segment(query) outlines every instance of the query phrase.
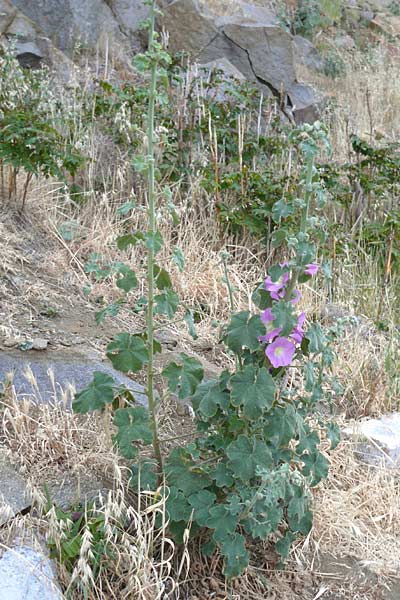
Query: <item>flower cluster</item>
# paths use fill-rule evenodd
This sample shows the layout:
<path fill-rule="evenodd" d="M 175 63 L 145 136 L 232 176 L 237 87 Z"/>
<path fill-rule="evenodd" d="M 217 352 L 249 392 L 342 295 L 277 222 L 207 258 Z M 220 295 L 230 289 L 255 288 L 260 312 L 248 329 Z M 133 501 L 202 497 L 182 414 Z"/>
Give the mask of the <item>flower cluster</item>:
<path fill-rule="evenodd" d="M 266 334 L 259 337 L 260 342 L 267 343 L 265 353 L 271 364 L 275 368 L 289 366 L 293 359 L 296 349 L 296 344 L 301 344 L 304 334 L 303 328 L 306 317 L 304 311 L 299 314 L 296 325 L 291 333 L 288 337 L 280 337 L 283 328 L 274 326 L 275 316 L 271 308 L 268 308 L 261 313 L 261 319 L 266 329 Z M 272 281 L 271 277 L 267 277 L 265 284 L 265 288 L 269 293 L 273 301 L 278 301 L 284 299 L 287 293 L 286 286 L 289 280 L 289 273 L 285 272 L 276 282 Z M 319 266 L 315 263 L 307 264 L 304 274 L 310 276 L 314 276 L 318 271 Z M 300 291 L 295 289 L 290 302 L 295 305 L 300 299 L 301 295 Z M 286 263 L 279 265 L 283 268 L 288 265 Z"/>

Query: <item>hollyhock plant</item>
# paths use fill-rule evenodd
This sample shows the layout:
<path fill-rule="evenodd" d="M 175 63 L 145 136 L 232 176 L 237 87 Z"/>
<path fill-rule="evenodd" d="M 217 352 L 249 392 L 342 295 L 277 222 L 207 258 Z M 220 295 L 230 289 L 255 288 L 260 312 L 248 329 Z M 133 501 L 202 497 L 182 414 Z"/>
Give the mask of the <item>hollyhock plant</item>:
<path fill-rule="evenodd" d="M 309 263 L 311 264 L 306 265 L 305 274 L 311 276 L 312 276 L 316 275 L 319 269 L 319 265 L 314 263 Z"/>
<path fill-rule="evenodd" d="M 266 347 L 265 353 L 274 368 L 289 366 L 293 359 L 295 351 L 295 344 L 287 338 L 279 337 Z"/>

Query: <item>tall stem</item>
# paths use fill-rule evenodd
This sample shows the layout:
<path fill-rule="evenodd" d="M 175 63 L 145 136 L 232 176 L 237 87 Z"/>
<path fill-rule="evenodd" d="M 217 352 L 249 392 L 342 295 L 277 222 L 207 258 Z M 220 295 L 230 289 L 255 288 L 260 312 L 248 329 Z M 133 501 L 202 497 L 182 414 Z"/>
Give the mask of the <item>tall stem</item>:
<path fill-rule="evenodd" d="M 162 459 L 158 434 L 156 411 L 154 393 L 154 290 L 155 286 L 154 269 L 154 260 L 155 256 L 153 244 L 149 244 L 147 260 L 148 297 L 147 318 L 147 338 L 148 358 L 149 358 L 147 370 L 147 390 L 149 410 L 151 415 L 151 423 L 153 434 L 153 446 L 156 459 L 161 473 L 163 469 Z M 153 57 L 151 64 L 151 77 L 149 95 L 147 136 L 148 140 L 148 205 L 149 229 L 150 239 L 154 236 L 156 227 L 155 216 L 155 153 L 154 132 L 155 110 L 157 75 L 157 60 Z M 154 49 L 155 33 L 155 0 L 151 4 L 149 35 L 149 52 L 153 53 Z"/>
<path fill-rule="evenodd" d="M 307 228 L 307 221 L 309 210 L 310 203 L 312 195 L 312 181 L 314 169 L 314 159 L 313 157 L 309 159 L 307 167 L 305 189 L 305 205 L 303 209 L 301 217 L 300 230 L 303 233 L 305 233 Z M 296 267 L 286 289 L 285 299 L 289 300 L 294 289 L 297 283 L 299 271 Z"/>

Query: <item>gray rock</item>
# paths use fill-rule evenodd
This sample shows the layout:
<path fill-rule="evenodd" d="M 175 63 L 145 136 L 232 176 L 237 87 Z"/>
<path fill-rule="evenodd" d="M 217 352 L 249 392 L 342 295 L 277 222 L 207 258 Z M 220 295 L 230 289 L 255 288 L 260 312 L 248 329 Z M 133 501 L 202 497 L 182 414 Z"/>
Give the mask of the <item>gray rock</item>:
<path fill-rule="evenodd" d="M 10 0 L 0 0 L 0 42 L 6 45 L 11 43 L 15 47 L 17 58 L 23 66 L 36 68 L 41 67 L 43 63 L 47 64 L 52 70 L 56 71 L 62 81 L 67 82 L 70 78 L 73 68 L 72 64 L 65 55 L 52 45 L 50 41 L 39 27 L 23 13 L 17 9 Z"/>
<path fill-rule="evenodd" d="M 43 338 L 34 338 L 32 341 L 32 348 L 33 350 L 42 351 L 47 349 L 48 345 L 48 340 L 47 340 Z"/>
<path fill-rule="evenodd" d="M 378 464 L 383 463 L 390 467 L 400 467 L 400 413 L 392 413 L 376 419 L 370 419 L 358 422 L 351 426 L 344 428 L 343 433 L 358 441 L 357 453 L 363 461 L 369 464 Z"/>
<path fill-rule="evenodd" d="M 239 1 L 240 11 L 227 17 L 217 17 L 199 6 L 198 0 L 175 0 L 164 4 L 163 26 L 170 34 L 170 47 L 172 51 L 187 51 L 198 63 L 208 63 L 220 60 L 225 58 L 248 79 L 253 81 L 268 94 L 272 92 L 281 102 L 288 117 L 300 121 L 306 119 L 315 120 L 316 114 L 315 108 L 320 102 L 320 98 L 313 88 L 297 81 L 294 37 L 281 27 L 275 15 L 269 10 Z"/>
<path fill-rule="evenodd" d="M 4 553 L 0 560 L 0 600 L 62 600 L 62 595 L 55 577 L 55 570 L 50 560 L 44 554 L 25 545 L 15 545 Z"/>
<path fill-rule="evenodd" d="M 86 503 L 97 499 L 100 493 L 106 496 L 112 485 L 105 480 L 101 479 L 93 473 L 87 471 L 78 474 L 67 472 L 61 473 L 55 478 L 46 479 L 46 485 L 49 492 L 51 502 L 62 509 L 66 510 Z"/>
<path fill-rule="evenodd" d="M 311 41 L 296 34 L 293 39 L 295 50 L 295 58 L 296 64 L 300 64 L 305 66 L 310 69 L 317 71 L 321 71 L 324 65 L 324 61 L 322 57 Z"/>
<path fill-rule="evenodd" d="M 335 40 L 335 45 L 339 48 L 347 50 L 355 49 L 356 48 L 356 44 L 354 40 L 351 35 L 346 34 L 345 34 L 338 36 Z"/>
<path fill-rule="evenodd" d="M 129 36 L 133 36 L 139 27 L 139 23 L 148 15 L 149 8 L 144 6 L 142 0 L 65 0 L 61 2 L 57 0 L 12 0 L 12 4 L 39 27 L 45 36 L 49 38 L 56 47 L 68 54 L 72 54 L 77 44 L 81 44 L 85 47 L 93 48 L 107 38 L 123 41 Z"/>
<path fill-rule="evenodd" d="M 0 351 L 0 382 L 5 380 L 9 373 L 13 373 L 13 385 L 18 396 L 50 403 L 54 401 L 55 394 L 49 373 L 50 369 L 54 374 L 57 389 L 64 388 L 69 384 L 74 385 L 77 391 L 83 388 L 91 382 L 95 371 L 101 371 L 110 375 L 115 379 L 116 383 L 127 386 L 134 394 L 136 401 L 143 405 L 147 404 L 144 387 L 113 368 L 109 362 L 103 362 L 97 358 L 89 357 L 83 353 L 65 350 L 42 354 L 25 353 L 17 350 Z M 32 385 L 24 375 L 28 366 L 32 371 L 36 382 L 37 390 L 32 390 Z"/>
<path fill-rule="evenodd" d="M 28 508 L 31 503 L 31 497 L 25 481 L 16 468 L 10 461 L 4 451 L 0 449 L 0 526 L 7 522 L 20 512 Z"/>

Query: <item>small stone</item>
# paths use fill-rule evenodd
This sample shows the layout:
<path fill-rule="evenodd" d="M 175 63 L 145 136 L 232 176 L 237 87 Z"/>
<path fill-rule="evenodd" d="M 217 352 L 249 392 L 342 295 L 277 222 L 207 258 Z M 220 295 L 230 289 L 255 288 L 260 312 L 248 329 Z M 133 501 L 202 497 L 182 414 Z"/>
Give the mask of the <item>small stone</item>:
<path fill-rule="evenodd" d="M 4 347 L 11 348 L 17 346 L 20 342 L 21 340 L 17 338 L 11 337 L 7 338 L 6 339 L 3 343 Z"/>
<path fill-rule="evenodd" d="M 344 428 L 343 433 L 358 441 L 356 453 L 363 461 L 369 464 L 378 464 L 383 461 L 389 467 L 400 467 L 400 413 L 392 413 L 376 419 L 370 419 L 358 422 L 351 426 Z"/>
<path fill-rule="evenodd" d="M 62 600 L 62 595 L 55 577 L 55 569 L 48 557 L 42 553 L 25 545 L 16 545 L 4 553 L 0 560 L 0 600 Z"/>
<path fill-rule="evenodd" d="M 33 350 L 42 351 L 47 349 L 48 344 L 48 340 L 47 340 L 43 338 L 34 338 L 32 341 L 32 348 Z"/>
<path fill-rule="evenodd" d="M 16 468 L 9 460 L 5 452 L 0 450 L 0 525 L 2 525 L 19 513 L 30 506 L 31 500 L 29 492 L 25 481 Z"/>

